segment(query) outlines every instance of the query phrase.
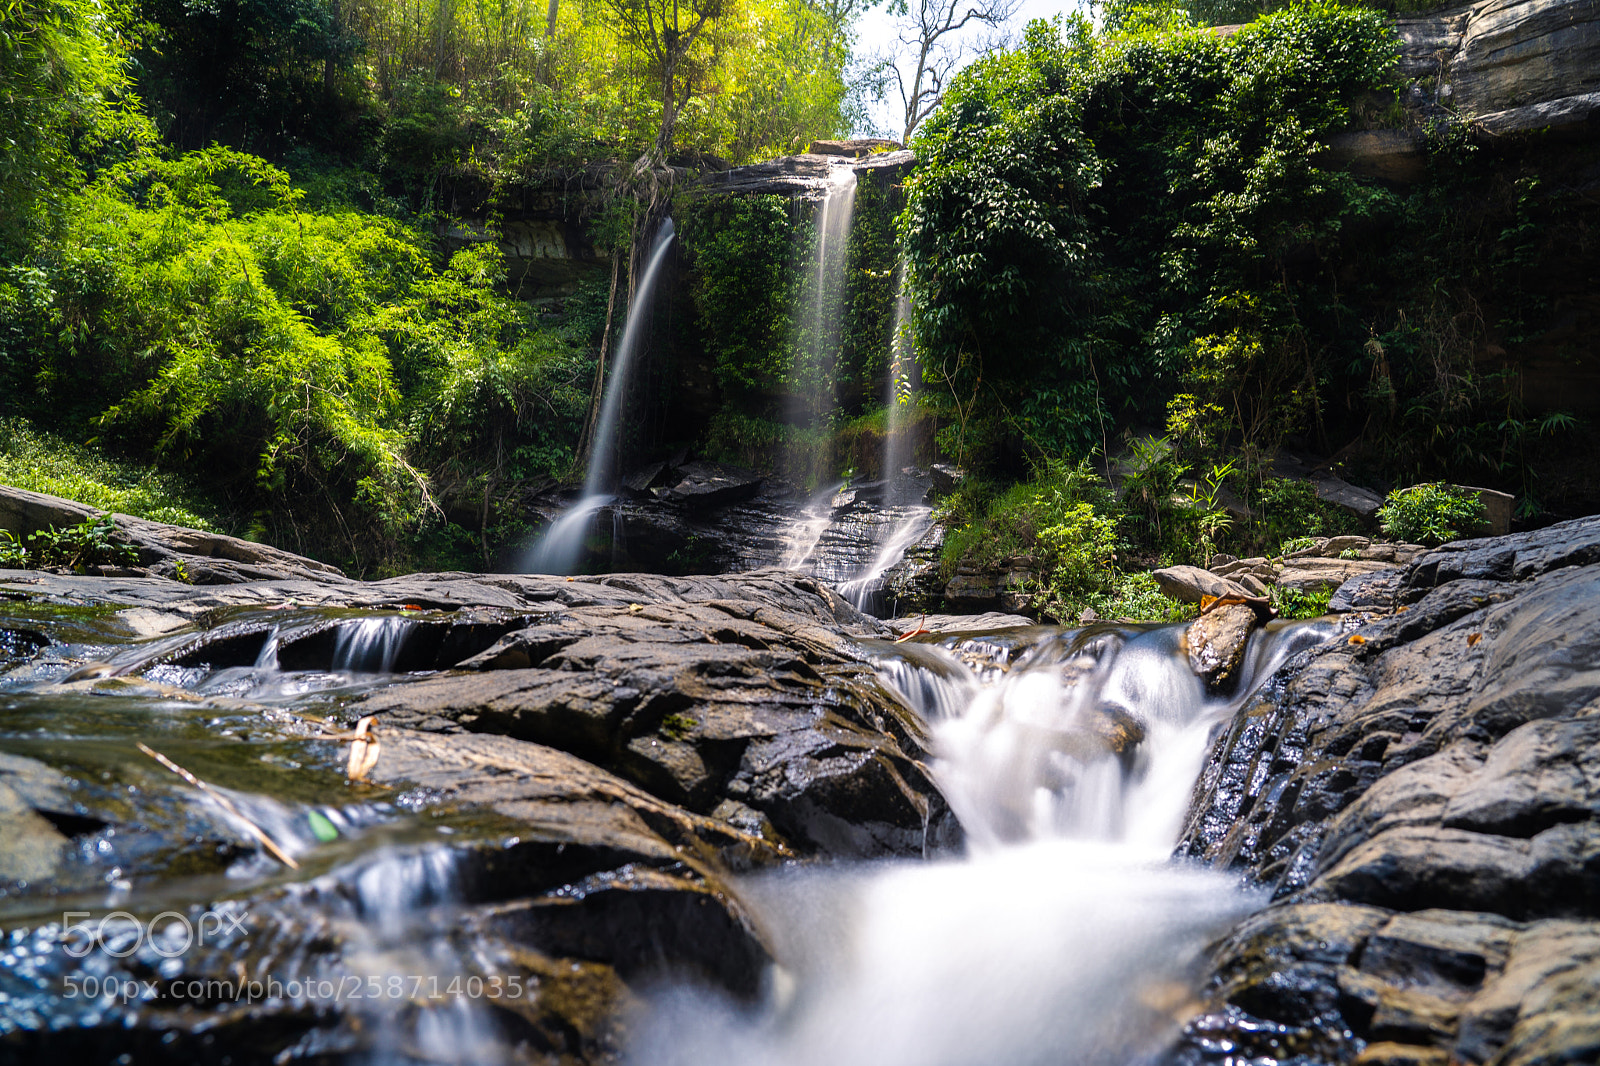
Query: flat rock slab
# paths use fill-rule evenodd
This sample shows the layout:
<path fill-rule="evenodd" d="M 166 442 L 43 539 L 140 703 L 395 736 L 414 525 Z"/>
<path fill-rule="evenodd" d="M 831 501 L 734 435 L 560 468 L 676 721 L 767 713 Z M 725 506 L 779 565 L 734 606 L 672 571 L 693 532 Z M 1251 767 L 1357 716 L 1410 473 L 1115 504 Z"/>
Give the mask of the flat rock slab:
<path fill-rule="evenodd" d="M 932 634 L 979 632 L 1036 625 L 1035 621 L 1027 616 L 994 612 L 977 614 L 933 614 L 910 616 L 889 620 L 886 624 L 896 633 L 902 635 L 920 630 Z"/>

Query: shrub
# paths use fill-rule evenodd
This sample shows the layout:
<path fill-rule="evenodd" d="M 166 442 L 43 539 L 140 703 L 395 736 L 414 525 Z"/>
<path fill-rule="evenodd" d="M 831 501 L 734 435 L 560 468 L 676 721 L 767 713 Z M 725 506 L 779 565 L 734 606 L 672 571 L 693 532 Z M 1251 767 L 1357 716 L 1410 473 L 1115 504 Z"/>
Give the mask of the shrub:
<path fill-rule="evenodd" d="M 52 433 L 42 431 L 20 418 L 0 419 L 0 483 L 72 500 L 98 509 L 201 530 L 215 530 L 224 525 L 207 502 L 183 478 L 136 464 L 106 457 L 89 446 L 70 442 Z"/>
<path fill-rule="evenodd" d="M 1377 515 L 1385 535 L 1404 541 L 1433 546 L 1470 534 L 1485 520 L 1486 510 L 1480 498 L 1470 490 L 1437 482 L 1420 484 L 1391 492 Z"/>

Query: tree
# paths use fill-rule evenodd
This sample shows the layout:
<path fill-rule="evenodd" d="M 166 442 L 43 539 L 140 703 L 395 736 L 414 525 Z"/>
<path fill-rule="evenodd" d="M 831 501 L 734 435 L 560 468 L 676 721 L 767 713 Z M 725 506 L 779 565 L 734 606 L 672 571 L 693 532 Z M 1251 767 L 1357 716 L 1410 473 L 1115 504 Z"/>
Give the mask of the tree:
<path fill-rule="evenodd" d="M 728 0 L 605 0 L 622 25 L 625 37 L 648 57 L 659 90 L 660 120 L 656 137 L 634 166 L 638 172 L 660 169 L 670 152 L 678 116 L 695 92 L 697 80 L 703 85 L 717 59 L 716 50 L 695 47 L 719 25 L 729 6 Z"/>
<path fill-rule="evenodd" d="M 80 151 L 96 149 L 118 135 L 136 140 L 149 137 L 148 125 L 127 107 L 127 49 L 120 9 L 90 0 L 15 0 L 0 7 L 0 143 L 6 146 L 0 153 L 0 250 L 25 248 L 35 233 L 57 211 L 64 194 L 81 180 Z"/>
<path fill-rule="evenodd" d="M 963 59 L 973 52 L 987 50 L 983 47 L 974 48 L 969 36 L 962 32 L 970 27 L 996 30 L 1014 14 L 1021 0 L 892 0 L 890 10 L 899 18 L 899 40 L 910 52 L 909 71 L 897 57 L 889 61 L 901 99 L 903 118 L 902 143 L 908 143 L 919 124 L 937 107 L 947 79 L 959 69 Z"/>

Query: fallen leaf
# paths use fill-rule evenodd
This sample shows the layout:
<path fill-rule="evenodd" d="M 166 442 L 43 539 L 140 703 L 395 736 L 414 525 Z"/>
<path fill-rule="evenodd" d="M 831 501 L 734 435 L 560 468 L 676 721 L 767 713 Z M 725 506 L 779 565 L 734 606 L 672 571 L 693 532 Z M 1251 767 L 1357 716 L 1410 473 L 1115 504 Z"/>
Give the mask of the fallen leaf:
<path fill-rule="evenodd" d="M 638 614 L 640 613 L 645 609 L 641 604 L 633 603 L 628 605 L 628 612 L 631 614 Z"/>
<path fill-rule="evenodd" d="M 1469 634 L 1467 640 L 1469 647 L 1475 646 L 1482 638 L 1482 633 L 1480 632 Z"/>
<path fill-rule="evenodd" d="M 1348 638 L 1348 643 L 1354 645 L 1360 645 L 1366 643 L 1366 638 L 1359 634 L 1353 634 Z"/>

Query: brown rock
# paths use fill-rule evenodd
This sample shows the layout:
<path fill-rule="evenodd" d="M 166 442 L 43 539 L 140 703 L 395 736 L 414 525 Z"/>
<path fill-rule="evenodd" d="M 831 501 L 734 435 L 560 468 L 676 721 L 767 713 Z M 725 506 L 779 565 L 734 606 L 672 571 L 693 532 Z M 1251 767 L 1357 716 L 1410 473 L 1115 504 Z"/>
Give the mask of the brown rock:
<path fill-rule="evenodd" d="M 1199 602 L 1205 595 L 1220 598 L 1249 598 L 1250 594 L 1238 583 L 1194 566 L 1181 565 L 1157 570 L 1152 574 L 1163 594 L 1184 602 Z"/>
<path fill-rule="evenodd" d="M 1185 638 L 1191 668 L 1214 691 L 1224 691 L 1231 687 L 1244 654 L 1250 634 L 1258 624 L 1256 611 L 1247 604 L 1229 604 L 1211 610 L 1189 625 Z"/>

